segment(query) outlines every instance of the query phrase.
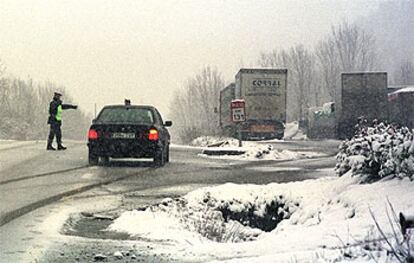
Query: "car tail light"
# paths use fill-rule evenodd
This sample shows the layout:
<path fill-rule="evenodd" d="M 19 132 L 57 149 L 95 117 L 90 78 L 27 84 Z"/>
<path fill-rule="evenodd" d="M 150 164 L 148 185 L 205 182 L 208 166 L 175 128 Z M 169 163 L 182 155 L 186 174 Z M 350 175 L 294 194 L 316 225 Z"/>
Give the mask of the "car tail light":
<path fill-rule="evenodd" d="M 149 134 L 148 136 L 149 140 L 154 141 L 158 140 L 159 138 L 159 132 L 155 129 L 154 128 L 149 130 Z"/>
<path fill-rule="evenodd" d="M 99 139 L 98 138 L 98 134 L 96 130 L 92 129 L 90 129 L 88 133 L 88 139 L 93 140 Z"/>

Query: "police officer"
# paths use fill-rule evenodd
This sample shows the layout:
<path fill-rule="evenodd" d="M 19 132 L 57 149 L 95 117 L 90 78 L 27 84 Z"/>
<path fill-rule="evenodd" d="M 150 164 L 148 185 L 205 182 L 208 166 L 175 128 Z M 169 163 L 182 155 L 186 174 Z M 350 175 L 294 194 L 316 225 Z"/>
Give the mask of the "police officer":
<path fill-rule="evenodd" d="M 62 137 L 61 131 L 62 117 L 62 111 L 68 109 L 77 109 L 77 105 L 63 104 L 61 98 L 63 95 L 55 91 L 53 99 L 50 103 L 49 110 L 49 114 L 48 123 L 50 126 L 50 130 L 48 138 L 47 146 L 47 150 L 56 150 L 52 145 L 54 137 L 56 136 L 57 146 L 58 144 L 57 150 L 64 150 L 67 148 L 62 145 L 61 137 Z"/>

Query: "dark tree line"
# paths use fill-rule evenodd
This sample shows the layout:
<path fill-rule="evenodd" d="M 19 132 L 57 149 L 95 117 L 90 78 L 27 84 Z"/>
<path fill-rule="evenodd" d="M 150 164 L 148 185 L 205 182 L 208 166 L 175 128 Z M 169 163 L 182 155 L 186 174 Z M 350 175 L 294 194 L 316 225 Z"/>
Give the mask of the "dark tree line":
<path fill-rule="evenodd" d="M 64 88 L 53 83 L 35 84 L 31 79 L 25 80 L 5 76 L 5 66 L 0 67 L 0 139 L 35 140 L 44 140 L 47 138 L 48 130 L 47 120 L 48 116 L 48 107 L 53 95 L 54 91 L 61 91 L 64 95 L 64 102 L 71 103 L 73 100 Z M 74 139 L 78 140 L 86 138 L 87 129 L 90 123 L 91 117 L 86 115 L 80 110 L 74 111 L 65 111 L 63 114 L 63 131 L 64 139 Z"/>

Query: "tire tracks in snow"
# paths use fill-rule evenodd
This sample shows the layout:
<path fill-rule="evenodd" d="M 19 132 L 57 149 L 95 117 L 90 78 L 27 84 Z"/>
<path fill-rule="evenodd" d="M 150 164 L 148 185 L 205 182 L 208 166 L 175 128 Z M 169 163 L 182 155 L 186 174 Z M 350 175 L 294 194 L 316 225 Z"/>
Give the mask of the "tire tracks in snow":
<path fill-rule="evenodd" d="M 49 172 L 36 174 L 32 175 L 15 178 L 6 180 L 0 181 L 0 185 L 8 184 L 14 182 L 31 179 L 40 177 L 52 175 L 56 174 L 65 173 L 78 170 L 84 169 L 89 167 L 88 165 L 84 165 L 82 166 L 74 167 L 66 169 Z"/>
<path fill-rule="evenodd" d="M 107 185 L 119 181 L 124 180 L 133 176 L 139 175 L 152 170 L 156 168 L 148 168 L 139 171 L 139 172 L 126 173 L 125 175 L 117 177 L 113 177 L 108 179 L 97 182 L 94 182 L 77 187 L 73 189 L 67 190 L 63 192 L 57 193 L 46 198 L 41 199 L 18 208 L 5 213 L 0 216 L 0 228 L 13 220 L 26 214 L 32 211 L 50 204 L 59 200 L 63 198 L 84 192 L 96 187 Z M 58 173 L 62 173 L 62 171 L 58 171 L 56 172 L 52 172 L 39 175 L 27 176 L 24 180 L 28 180 L 42 176 L 54 175 Z M 73 168 L 65 170 L 65 172 L 69 172 L 89 168 L 89 166 L 81 167 Z M 21 179 L 16 178 L 17 182 Z M 5 184 L 4 180 L 2 183 Z"/>
<path fill-rule="evenodd" d="M 35 145 L 39 142 L 35 141 L 27 141 L 25 142 L 20 142 L 17 144 L 9 143 L 10 145 L 5 144 L 0 146 L 0 152 L 3 151 L 12 150 L 21 148 L 30 147 Z"/>

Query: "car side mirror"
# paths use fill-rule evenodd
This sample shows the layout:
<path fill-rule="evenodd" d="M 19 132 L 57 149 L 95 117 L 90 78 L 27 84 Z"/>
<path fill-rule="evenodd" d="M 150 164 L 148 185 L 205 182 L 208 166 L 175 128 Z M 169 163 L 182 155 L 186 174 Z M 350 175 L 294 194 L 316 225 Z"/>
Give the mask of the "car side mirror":
<path fill-rule="evenodd" d="M 95 124 L 97 121 L 97 119 L 93 119 L 92 122 L 92 124 Z"/>
<path fill-rule="evenodd" d="M 167 127 L 171 127 L 172 125 L 172 121 L 165 121 L 165 122 L 164 126 Z"/>

